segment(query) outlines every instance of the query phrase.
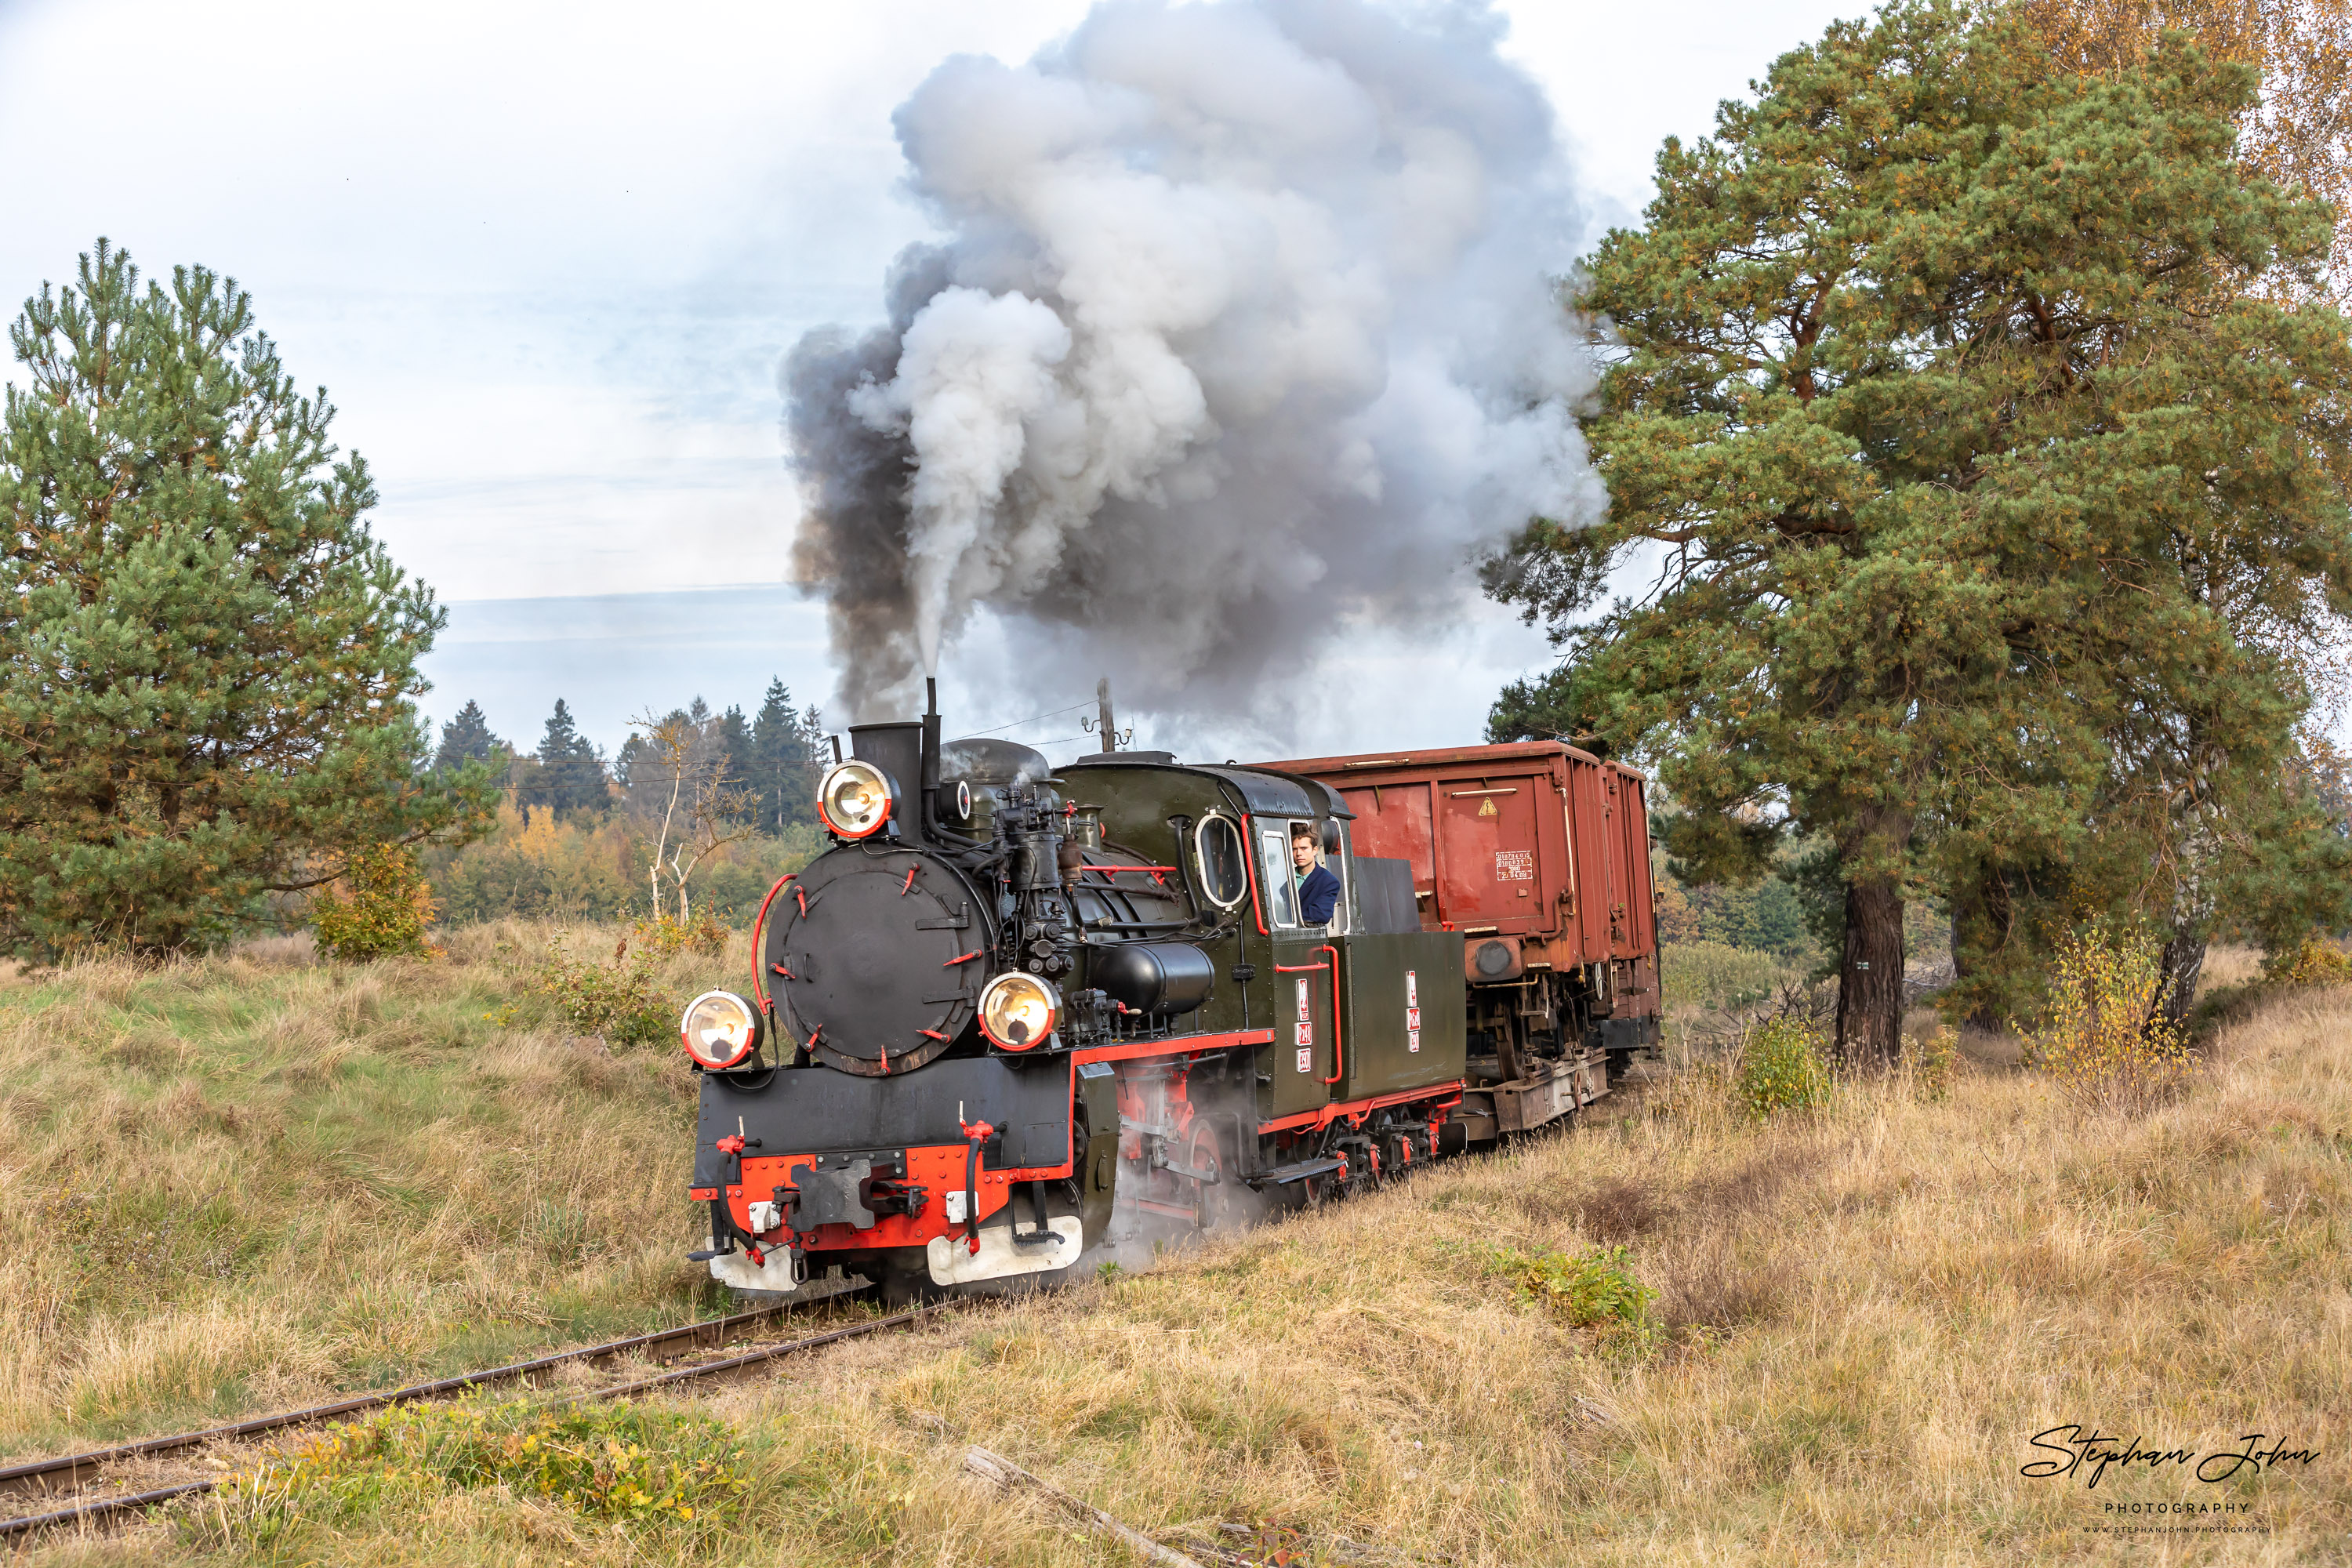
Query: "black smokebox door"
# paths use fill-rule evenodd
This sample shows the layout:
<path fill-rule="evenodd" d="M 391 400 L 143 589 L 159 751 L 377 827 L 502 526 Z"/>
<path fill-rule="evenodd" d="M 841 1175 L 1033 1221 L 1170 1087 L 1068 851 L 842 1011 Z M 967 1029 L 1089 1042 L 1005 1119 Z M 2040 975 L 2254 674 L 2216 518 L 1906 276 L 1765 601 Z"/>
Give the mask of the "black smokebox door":
<path fill-rule="evenodd" d="M 874 853 L 853 847 L 835 850 L 814 861 L 798 882 L 807 903 L 778 901 L 786 917 L 772 925 L 762 963 L 781 1004 L 781 1018 L 790 1035 L 826 1065 L 867 1077 L 906 1071 L 929 1061 L 949 1047 L 970 1023 L 987 969 L 988 927 L 969 886 L 948 864 L 915 851 Z"/>

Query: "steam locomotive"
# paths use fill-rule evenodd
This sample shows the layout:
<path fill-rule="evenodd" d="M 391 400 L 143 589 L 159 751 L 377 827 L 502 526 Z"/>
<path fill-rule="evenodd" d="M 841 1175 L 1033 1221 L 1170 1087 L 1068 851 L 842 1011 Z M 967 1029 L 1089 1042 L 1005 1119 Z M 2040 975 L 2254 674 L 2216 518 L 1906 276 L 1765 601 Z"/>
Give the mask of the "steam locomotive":
<path fill-rule="evenodd" d="M 1483 765 L 1534 779 L 1582 755 L 1561 746 L 1474 748 L 1435 758 L 1330 759 L 1310 773 L 1282 766 L 1180 763 L 1166 752 L 1108 751 L 1055 771 L 1034 750 L 996 739 L 942 741 L 935 695 L 922 721 L 859 726 L 820 784 L 819 813 L 833 847 L 772 890 L 754 927 L 751 994 L 712 991 L 686 1009 L 681 1042 L 702 1082 L 691 1197 L 709 1205 L 709 1241 L 692 1256 L 737 1291 L 792 1295 L 819 1275 L 864 1276 L 892 1300 L 1045 1284 L 1098 1246 L 1162 1229 L 1207 1226 L 1346 1189 L 1570 1112 L 1607 1091 L 1612 1067 L 1655 1037 L 1655 957 L 1619 901 L 1595 957 L 1577 942 L 1578 896 L 1519 893 L 1513 930 L 1449 919 L 1444 831 L 1388 857 L 1363 853 L 1356 803 Z M 1602 877 L 1575 833 L 1577 805 L 1564 782 L 1557 804 L 1526 818 L 1527 847 L 1495 851 L 1496 873 L 1565 855 L 1570 890 Z M 1304 828 L 1342 888 L 1326 924 L 1303 921 L 1290 845 Z M 1516 784 L 1475 788 L 1486 816 L 1459 815 L 1491 837 Z M 1623 828 L 1638 837 L 1645 890 L 1647 840 L 1635 786 Z"/>

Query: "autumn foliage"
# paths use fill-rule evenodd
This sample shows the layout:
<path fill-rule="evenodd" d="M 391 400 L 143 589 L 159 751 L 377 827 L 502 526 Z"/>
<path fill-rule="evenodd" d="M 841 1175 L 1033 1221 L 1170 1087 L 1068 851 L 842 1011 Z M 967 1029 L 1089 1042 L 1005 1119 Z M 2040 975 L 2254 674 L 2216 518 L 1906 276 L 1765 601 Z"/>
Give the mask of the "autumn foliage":
<path fill-rule="evenodd" d="M 432 896 L 413 850 L 405 845 L 380 844 L 346 857 L 341 878 L 314 896 L 312 909 L 317 941 L 321 952 L 337 959 L 355 962 L 398 955 L 422 954 L 426 951 L 425 934 L 434 913 Z"/>

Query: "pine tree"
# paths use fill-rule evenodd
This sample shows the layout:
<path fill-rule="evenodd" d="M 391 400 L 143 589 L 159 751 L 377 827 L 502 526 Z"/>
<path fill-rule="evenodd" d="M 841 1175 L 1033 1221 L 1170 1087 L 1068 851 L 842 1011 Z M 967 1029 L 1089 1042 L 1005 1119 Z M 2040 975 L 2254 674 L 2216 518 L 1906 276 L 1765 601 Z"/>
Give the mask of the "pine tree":
<path fill-rule="evenodd" d="M 772 678 L 761 709 L 752 722 L 750 763 L 742 777 L 757 795 L 762 830 L 772 834 L 793 826 L 814 822 L 814 794 L 824 734 L 814 704 L 803 713 L 793 707 L 790 692 L 779 678 Z"/>
<path fill-rule="evenodd" d="M 468 700 L 453 720 L 444 725 L 434 765 L 440 772 L 452 772 L 469 763 L 506 763 L 512 748 L 489 730 L 485 714 L 476 700 Z"/>
<path fill-rule="evenodd" d="M 2262 72 L 2261 89 L 2236 110 L 2240 158 L 2284 186 L 2299 185 L 2334 207 L 2333 288 L 2339 301 L 2352 279 L 2352 0 L 2022 0 L 2021 8 L 2061 68 L 2091 73 L 2117 73 L 2142 64 L 2168 28 L 2187 32 L 2210 58 L 2249 62 Z"/>
<path fill-rule="evenodd" d="M 2183 846 L 2221 834 L 2302 863 L 2323 847 L 2278 793 L 2307 694 L 2280 649 L 2352 601 L 2352 530 L 2326 466 L 2342 458 L 2352 361 L 2341 316 L 2250 298 L 2246 279 L 2316 268 L 2331 238 L 2326 212 L 2236 163 L 2231 121 L 2253 90 L 2250 68 L 2211 64 L 2174 37 L 2139 67 L 2105 78 L 2058 77 L 2014 13 L 1902 3 L 1777 61 L 1757 103 L 1724 105 L 1713 141 L 1664 147 L 1644 226 L 1604 239 L 1579 302 L 1617 334 L 1588 438 L 1612 500 L 1607 522 L 1579 532 L 1538 521 L 1488 574 L 1490 590 L 1550 620 L 1571 658 L 1553 679 L 1504 694 L 1493 732 L 1591 731 L 1655 764 L 1685 806 L 1674 847 L 1706 881 L 1753 878 L 1789 833 L 1822 835 L 1843 902 L 1839 1044 L 1850 1059 L 1887 1060 L 1899 1042 L 1905 900 L 1916 889 L 1964 891 L 1987 865 L 2062 867 L 2075 893 L 2170 912 Z M 1637 553 L 1656 560 L 1655 589 L 1591 615 L 1618 564 Z M 2194 822 L 2165 821 L 2166 791 L 2204 793 Z"/>
<path fill-rule="evenodd" d="M 721 775 L 730 785 L 739 788 L 748 788 L 756 765 L 755 749 L 751 727 L 740 705 L 731 705 L 709 726 L 717 747 L 721 768 Z"/>
<path fill-rule="evenodd" d="M 548 809 L 560 816 L 601 813 L 610 805 L 609 777 L 602 752 L 579 732 L 564 699 L 557 699 L 534 756 L 535 766 L 528 770 L 518 789 L 518 803 L 523 806 Z"/>
<path fill-rule="evenodd" d="M 426 688 L 415 666 L 445 619 L 428 589 L 396 568 L 363 521 L 376 499 L 363 461 L 337 454 L 325 395 L 300 397 L 235 282 L 191 266 L 144 289 L 128 256 L 101 240 L 69 286 L 28 300 L 10 335 L 26 384 L 7 388 L 0 441 L 0 947 L 37 955 L 100 941 L 154 952 L 196 946 L 233 931 L 264 892 L 316 887 L 350 854 L 467 826 L 494 798 L 484 769 L 442 777 L 418 772 L 429 746 L 411 699 Z"/>

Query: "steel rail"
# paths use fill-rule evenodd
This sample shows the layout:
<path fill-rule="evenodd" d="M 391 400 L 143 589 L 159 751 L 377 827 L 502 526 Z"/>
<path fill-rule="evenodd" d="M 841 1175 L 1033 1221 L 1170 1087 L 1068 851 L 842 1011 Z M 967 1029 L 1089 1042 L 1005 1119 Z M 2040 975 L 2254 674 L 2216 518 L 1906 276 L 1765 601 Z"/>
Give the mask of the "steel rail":
<path fill-rule="evenodd" d="M 15 1467 L 0 1473 L 0 1482 L 41 1479 L 61 1474 L 70 1477 L 123 1459 L 190 1448 L 210 1442 L 283 1429 L 366 1410 L 447 1395 L 562 1364 L 624 1353 L 666 1342 L 692 1339 L 772 1316 L 785 1308 L 770 1308 L 474 1373 L 196 1432 Z M 557 1402 L 568 1405 L 622 1397 L 733 1371 L 890 1328 L 911 1325 L 942 1310 L 942 1302 L 770 1345 L 719 1361 L 673 1370 L 608 1388 L 583 1392 Z M 217 1488 L 218 1479 L 205 1479 L 120 1497 L 81 1500 L 64 1509 L 0 1521 L 0 1539 L 73 1523 L 100 1521 Z"/>

